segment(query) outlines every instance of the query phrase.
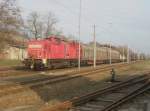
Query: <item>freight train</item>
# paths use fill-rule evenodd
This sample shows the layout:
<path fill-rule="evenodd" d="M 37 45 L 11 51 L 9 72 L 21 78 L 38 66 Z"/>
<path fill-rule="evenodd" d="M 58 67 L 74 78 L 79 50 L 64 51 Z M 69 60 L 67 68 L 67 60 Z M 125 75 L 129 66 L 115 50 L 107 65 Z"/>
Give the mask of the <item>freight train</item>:
<path fill-rule="evenodd" d="M 60 65 L 67 66 L 77 66 L 78 64 L 79 47 L 79 43 L 75 41 L 70 41 L 60 38 L 59 38 L 56 36 L 51 36 L 49 37 L 44 39 L 38 40 L 30 40 L 28 43 L 27 54 L 28 52 L 28 58 L 24 60 L 24 65 L 32 69 L 36 69 L 53 68 Z M 93 64 L 94 48 L 90 45 L 86 44 L 81 44 L 80 47 L 80 53 L 81 65 L 89 65 Z M 97 47 L 96 52 L 96 63 L 99 64 L 104 64 L 109 63 L 110 53 L 110 49 L 109 47 L 101 46 L 102 47 Z M 120 52 L 112 48 L 111 51 L 111 55 L 112 63 L 120 62 L 122 60 Z"/>

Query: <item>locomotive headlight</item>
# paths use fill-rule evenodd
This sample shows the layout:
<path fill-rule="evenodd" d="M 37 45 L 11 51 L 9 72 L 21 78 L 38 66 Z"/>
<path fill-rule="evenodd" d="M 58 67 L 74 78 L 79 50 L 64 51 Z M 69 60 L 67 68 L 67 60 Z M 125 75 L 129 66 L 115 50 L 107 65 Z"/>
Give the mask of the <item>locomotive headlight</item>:
<path fill-rule="evenodd" d="M 47 64 L 47 59 L 42 59 L 43 64 L 47 65 L 45 64 Z"/>

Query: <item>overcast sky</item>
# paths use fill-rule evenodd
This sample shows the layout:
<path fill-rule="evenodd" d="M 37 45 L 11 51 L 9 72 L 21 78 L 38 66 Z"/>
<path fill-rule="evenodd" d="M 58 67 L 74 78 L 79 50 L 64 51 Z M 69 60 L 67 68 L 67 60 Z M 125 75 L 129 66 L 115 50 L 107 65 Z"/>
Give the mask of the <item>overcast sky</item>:
<path fill-rule="evenodd" d="M 127 45 L 137 51 L 141 51 L 143 52 L 150 53 L 150 0 L 82 0 L 82 5 L 81 36 L 81 40 L 84 42 L 88 42 L 92 40 L 93 29 L 92 28 L 93 24 L 96 24 L 96 40 L 99 42 L 106 43 L 110 43 L 117 45 Z M 71 34 L 76 36 L 77 40 L 78 38 L 78 24 L 79 4 L 79 0 L 18 0 L 19 4 L 22 8 L 22 12 L 24 17 L 28 17 L 26 16 L 33 11 L 36 11 L 42 14 L 44 14 L 50 11 L 54 13 L 58 20 L 57 28 L 60 29 L 67 35 Z"/>

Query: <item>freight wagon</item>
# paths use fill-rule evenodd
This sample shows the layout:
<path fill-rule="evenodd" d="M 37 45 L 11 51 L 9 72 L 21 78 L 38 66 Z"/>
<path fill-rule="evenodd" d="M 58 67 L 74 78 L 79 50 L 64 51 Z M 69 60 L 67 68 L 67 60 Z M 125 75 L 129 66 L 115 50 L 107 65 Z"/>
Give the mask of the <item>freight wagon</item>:
<path fill-rule="evenodd" d="M 55 36 L 51 36 L 51 37 L 45 39 L 39 40 L 32 40 L 28 42 L 28 48 L 27 50 L 28 54 L 28 58 L 24 60 L 24 64 L 28 67 L 34 69 L 53 68 L 59 66 L 77 66 L 78 62 L 79 49 L 79 45 L 78 42 L 74 41 L 67 41 L 63 39 L 59 38 Z M 93 59 L 94 53 L 93 55 L 94 49 L 89 45 L 85 44 L 81 44 L 80 53 L 81 65 L 89 65 L 93 64 Z M 110 55 L 109 50 L 111 50 L 107 47 L 97 47 L 96 54 L 96 60 L 97 64 L 108 63 Z M 119 62 L 120 60 L 120 54 L 117 50 L 113 49 L 112 48 L 111 54 L 112 62 Z"/>

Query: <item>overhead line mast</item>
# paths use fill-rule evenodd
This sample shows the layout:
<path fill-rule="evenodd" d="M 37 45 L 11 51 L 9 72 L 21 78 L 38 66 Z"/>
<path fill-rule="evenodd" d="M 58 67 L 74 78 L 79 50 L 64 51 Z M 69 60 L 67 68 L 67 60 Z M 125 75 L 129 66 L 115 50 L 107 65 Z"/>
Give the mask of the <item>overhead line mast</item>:
<path fill-rule="evenodd" d="M 80 54 L 81 48 L 81 41 L 80 43 L 81 35 L 81 14 L 82 4 L 82 0 L 80 0 L 80 4 L 79 13 L 79 28 L 78 26 L 79 34 L 79 44 L 78 57 L 78 68 L 80 71 L 81 63 L 80 65 L 81 61 L 81 52 Z"/>
<path fill-rule="evenodd" d="M 123 50 L 122 48 L 123 51 L 123 53 L 122 56 L 123 54 L 122 58 L 123 64 L 125 61 L 125 50 L 123 45 Z"/>
<path fill-rule="evenodd" d="M 127 63 L 130 63 L 130 49 L 128 45 L 127 48 Z"/>
<path fill-rule="evenodd" d="M 112 46 L 110 42 L 110 53 L 109 51 L 110 55 L 109 58 L 110 60 L 109 61 L 111 66 L 112 62 Z"/>
<path fill-rule="evenodd" d="M 93 29 L 94 33 L 93 32 L 94 41 L 93 39 L 94 45 L 94 68 L 96 68 L 96 27 L 94 23 Z"/>

